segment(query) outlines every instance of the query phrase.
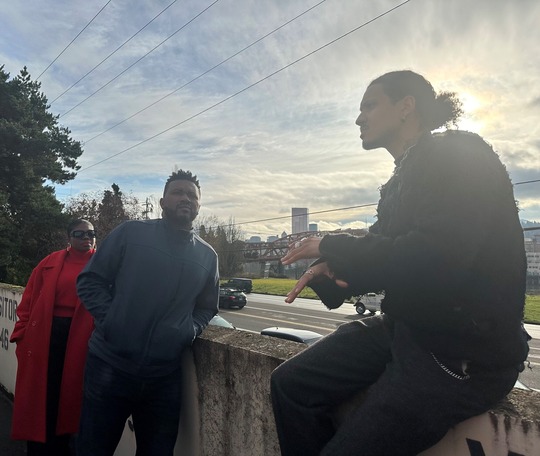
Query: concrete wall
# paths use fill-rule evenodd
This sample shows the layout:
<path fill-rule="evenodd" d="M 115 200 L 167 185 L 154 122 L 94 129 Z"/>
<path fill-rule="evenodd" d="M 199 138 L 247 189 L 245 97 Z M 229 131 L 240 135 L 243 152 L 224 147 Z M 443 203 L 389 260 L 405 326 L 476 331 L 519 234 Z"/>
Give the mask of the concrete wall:
<path fill-rule="evenodd" d="M 10 394 L 14 394 L 15 384 L 16 368 L 15 345 L 9 343 L 9 339 L 16 321 L 16 309 L 25 288 L 0 283 L 0 385 Z"/>
<path fill-rule="evenodd" d="M 272 416 L 269 388 L 269 374 L 277 365 L 305 348 L 303 344 L 224 328 L 208 327 L 193 347 L 199 384 L 200 428 L 200 456 L 279 456 L 279 449 Z M 470 419 L 451 429 L 442 441 L 432 448 L 422 453 L 422 456 L 479 455 L 499 456 L 540 455 L 540 393 L 515 388 L 508 397 L 490 412 Z M 336 411 L 337 415 L 344 414 L 346 407 Z"/>
<path fill-rule="evenodd" d="M 279 456 L 279 450 L 270 401 L 269 384 L 270 373 L 277 365 L 305 348 L 302 344 L 252 333 L 211 326 L 195 341 L 192 351 L 187 351 L 183 359 L 184 383 L 184 404 L 175 456 Z M 490 412 L 466 421 L 448 432 L 445 438 L 434 447 L 424 452 L 422 456 L 468 455 L 511 456 L 540 455 L 540 393 L 520 390 L 515 388 L 508 397 Z M 9 393 L 14 394 L 16 366 L 14 346 L 7 343 L 14 324 L 14 313 L 22 293 L 23 288 L 0 284 L 0 386 Z M 123 437 L 114 456 L 133 456 L 135 452 L 135 441 L 131 420 L 127 421 Z"/>
<path fill-rule="evenodd" d="M 270 401 L 269 375 L 283 360 L 304 349 L 304 345 L 247 332 L 209 326 L 193 347 L 197 375 L 199 382 L 199 399 L 201 423 L 200 430 L 202 455 L 267 456 L 279 454 L 279 446 L 275 429 Z"/>

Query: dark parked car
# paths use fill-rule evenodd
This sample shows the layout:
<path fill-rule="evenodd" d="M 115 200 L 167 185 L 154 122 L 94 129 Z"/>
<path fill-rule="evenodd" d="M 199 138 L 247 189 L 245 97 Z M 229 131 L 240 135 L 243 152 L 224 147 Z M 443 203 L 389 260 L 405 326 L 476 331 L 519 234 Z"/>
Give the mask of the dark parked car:
<path fill-rule="evenodd" d="M 219 301 L 219 307 L 222 309 L 227 309 L 235 307 L 240 309 L 244 307 L 247 303 L 247 298 L 245 294 L 240 290 L 226 287 L 228 288 L 220 288 Z"/>
<path fill-rule="evenodd" d="M 251 279 L 243 278 L 232 278 L 223 284 L 223 285 L 227 287 L 234 288 L 242 291 L 246 293 L 251 293 L 253 287 Z"/>

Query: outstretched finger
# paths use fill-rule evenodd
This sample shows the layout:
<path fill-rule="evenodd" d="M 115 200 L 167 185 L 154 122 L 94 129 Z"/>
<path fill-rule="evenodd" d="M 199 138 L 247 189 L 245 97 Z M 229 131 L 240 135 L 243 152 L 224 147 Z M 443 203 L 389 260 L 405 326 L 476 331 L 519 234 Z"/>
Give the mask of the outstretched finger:
<path fill-rule="evenodd" d="M 289 249 L 285 256 L 281 260 L 282 264 L 287 265 L 291 264 L 299 260 L 304 259 L 311 259 L 316 258 L 320 256 L 319 245 L 322 238 L 314 237 L 308 237 L 290 244 Z"/>
<path fill-rule="evenodd" d="M 311 268 L 307 271 L 306 271 L 298 281 L 293 289 L 287 295 L 285 302 L 288 303 L 292 303 L 298 296 L 302 291 L 308 284 L 311 279 L 313 278 L 314 274 L 313 270 Z"/>
<path fill-rule="evenodd" d="M 302 253 L 297 250 L 291 250 L 281 259 L 281 263 L 285 265 L 287 265 L 293 263 L 301 258 L 300 254 Z"/>

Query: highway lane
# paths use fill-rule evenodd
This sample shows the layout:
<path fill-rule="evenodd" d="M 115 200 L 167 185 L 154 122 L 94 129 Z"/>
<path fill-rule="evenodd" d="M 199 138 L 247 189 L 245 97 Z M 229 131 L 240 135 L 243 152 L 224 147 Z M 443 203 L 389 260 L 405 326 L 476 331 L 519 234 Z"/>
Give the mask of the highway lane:
<path fill-rule="evenodd" d="M 339 309 L 328 310 L 320 301 L 309 299 L 297 299 L 294 303 L 288 304 L 284 302 L 284 297 L 248 293 L 248 304 L 242 310 L 232 309 L 225 309 L 220 311 L 221 315 L 240 329 L 258 332 L 267 327 L 276 326 L 283 326 L 311 330 L 324 335 L 331 333 L 340 325 L 348 321 L 356 320 L 362 317 L 356 314 L 353 304 L 345 304 Z"/>
<path fill-rule="evenodd" d="M 331 333 L 341 324 L 350 320 L 348 316 L 338 312 L 327 310 L 320 301 L 313 302 L 304 299 L 302 303 L 288 304 L 284 303 L 283 298 L 249 294 L 248 303 L 242 310 L 230 309 L 220 310 L 220 314 L 240 329 L 259 332 L 264 328 L 272 326 L 284 326 L 312 330 L 324 335 Z M 357 319 L 361 317 L 356 315 L 351 304 L 351 317 Z"/>
<path fill-rule="evenodd" d="M 353 304 L 345 303 L 338 309 L 328 310 L 319 300 L 304 299 L 298 298 L 294 303 L 288 304 L 284 302 L 284 297 L 251 293 L 247 295 L 248 303 L 242 310 L 232 309 L 225 309 L 220 311 L 220 315 L 229 321 L 239 329 L 258 332 L 265 328 L 276 326 L 289 327 L 314 331 L 324 335 L 331 333 L 341 324 L 359 319 L 364 317 L 356 314 Z M 529 365 L 520 376 L 520 381 L 531 388 L 540 389 L 540 325 L 526 325 L 526 328 L 534 339 L 529 343 L 530 351 L 528 359 Z"/>

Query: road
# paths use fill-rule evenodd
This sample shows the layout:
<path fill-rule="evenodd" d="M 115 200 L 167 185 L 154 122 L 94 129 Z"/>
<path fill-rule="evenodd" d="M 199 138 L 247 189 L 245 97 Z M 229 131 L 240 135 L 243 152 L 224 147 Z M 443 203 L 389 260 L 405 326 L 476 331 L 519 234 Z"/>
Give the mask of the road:
<path fill-rule="evenodd" d="M 285 303 L 283 297 L 250 293 L 248 297 L 248 304 L 242 309 L 221 310 L 220 315 L 229 321 L 239 329 L 258 332 L 265 328 L 274 326 L 289 327 L 314 331 L 324 335 L 331 333 L 341 324 L 363 318 L 363 316 L 357 315 L 353 305 L 345 303 L 339 309 L 327 310 L 320 301 L 307 299 L 298 299 L 292 304 Z M 520 376 L 519 380 L 527 386 L 540 390 L 540 325 L 526 325 L 527 330 L 533 338 L 530 342 L 529 365 Z"/>

